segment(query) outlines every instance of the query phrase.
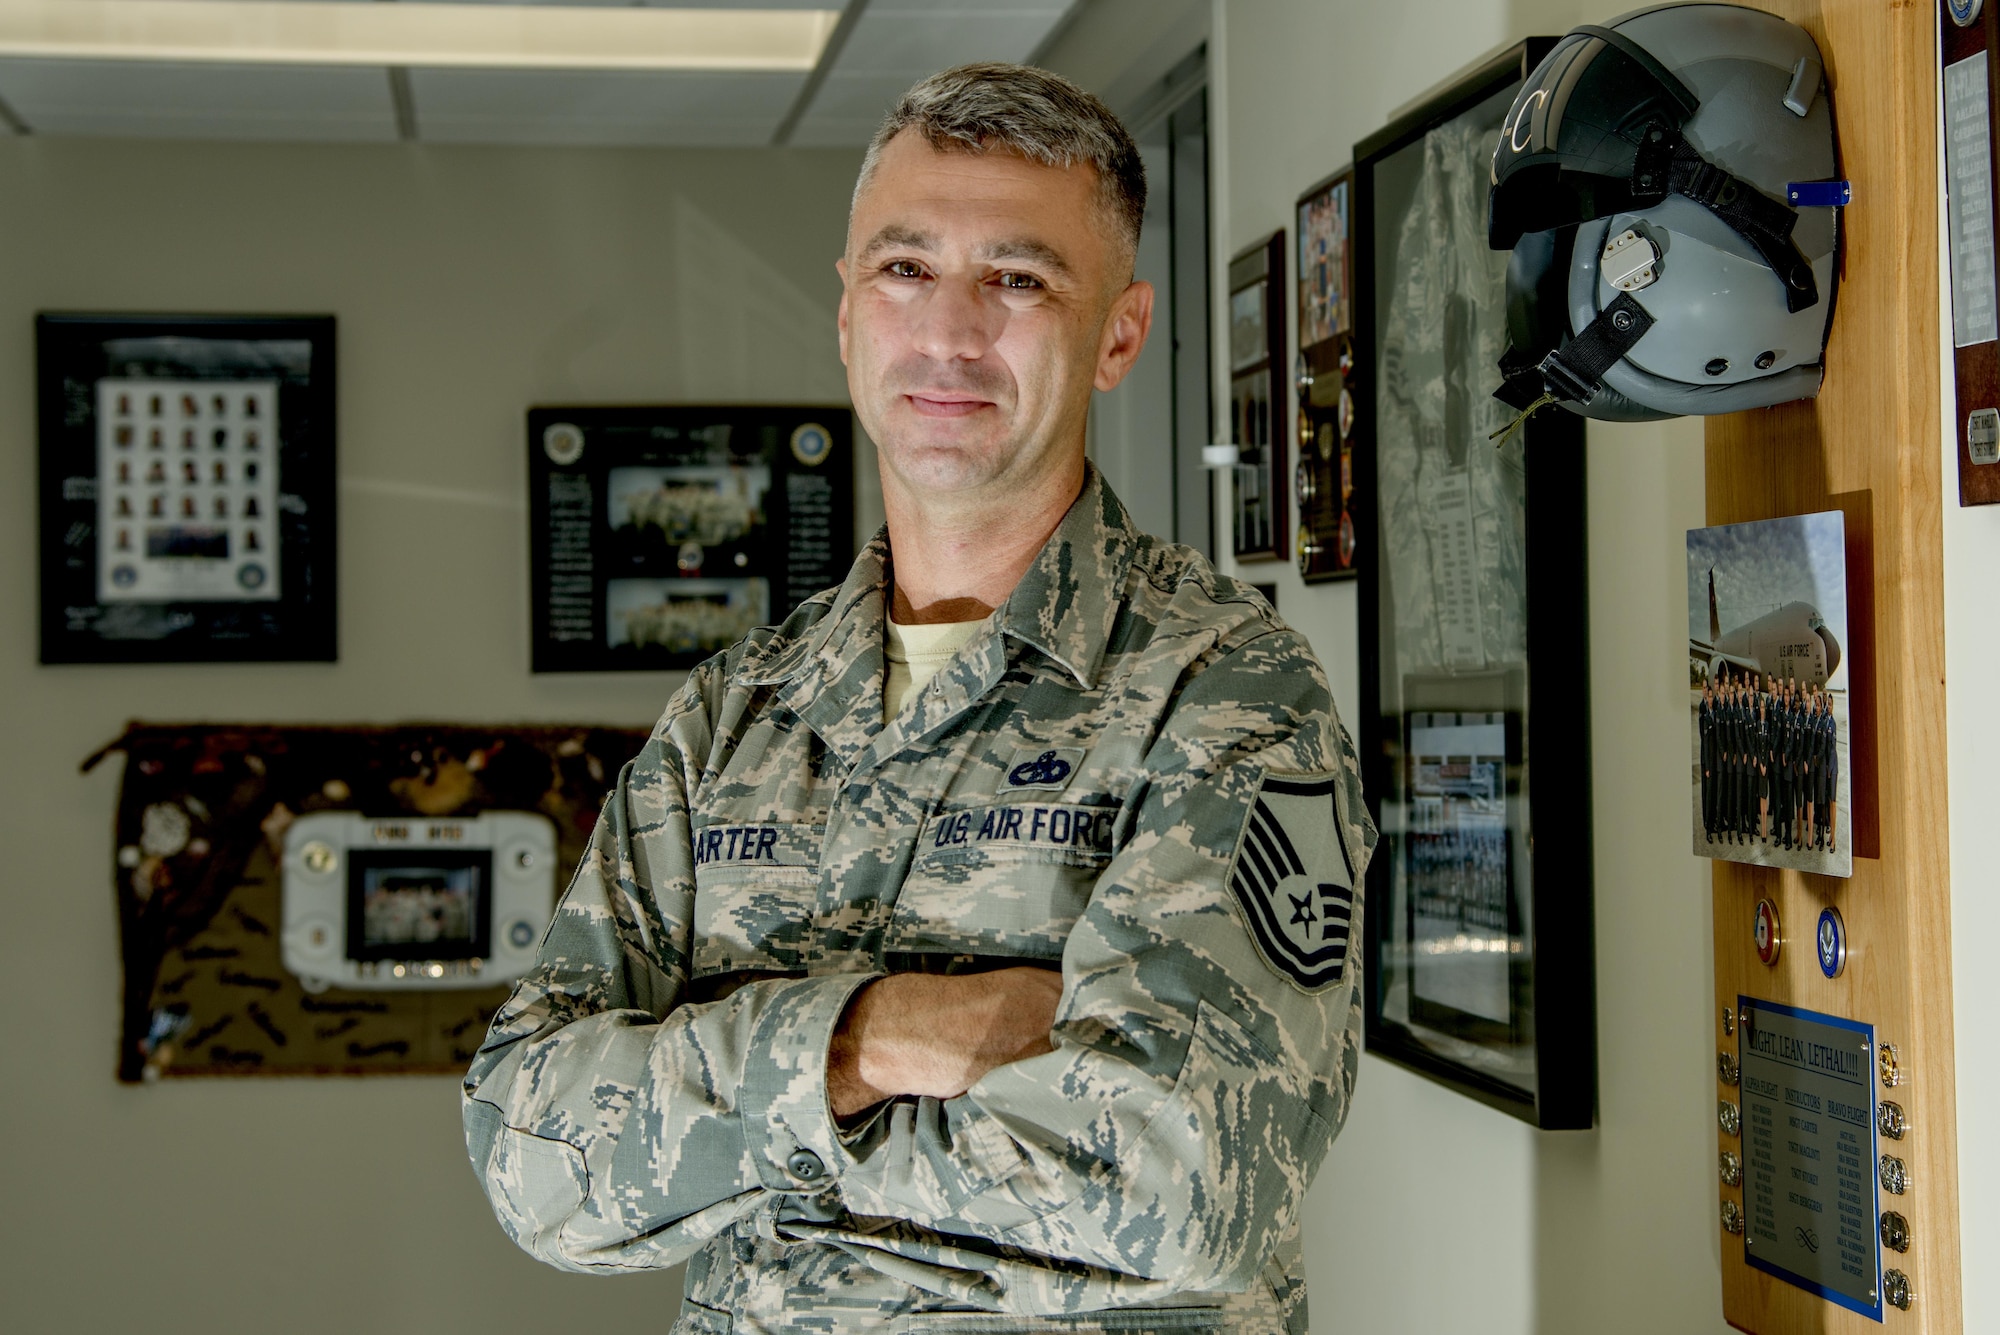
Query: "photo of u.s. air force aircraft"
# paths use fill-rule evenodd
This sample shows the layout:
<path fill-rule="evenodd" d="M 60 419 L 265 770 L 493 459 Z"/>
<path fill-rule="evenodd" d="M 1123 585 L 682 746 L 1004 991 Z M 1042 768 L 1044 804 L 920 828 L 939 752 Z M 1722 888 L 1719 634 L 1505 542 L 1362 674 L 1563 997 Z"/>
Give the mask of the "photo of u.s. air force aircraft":
<path fill-rule="evenodd" d="M 1837 511 L 1691 530 L 1687 535 L 1690 816 L 1693 851 L 1699 856 L 1839 876 L 1852 874 L 1848 669 L 1842 642 L 1848 635 L 1844 516 Z"/>
<path fill-rule="evenodd" d="M 1707 641 L 1691 636 L 1689 642 L 1690 656 L 1707 664 L 1709 677 L 1714 680 L 1731 673 L 1796 681 L 1815 687 L 1825 687 L 1841 663 L 1841 646 L 1838 637 L 1812 602 L 1794 600 L 1723 633 L 1718 609 L 1714 567 L 1709 568 L 1707 582 L 1709 632 Z"/>

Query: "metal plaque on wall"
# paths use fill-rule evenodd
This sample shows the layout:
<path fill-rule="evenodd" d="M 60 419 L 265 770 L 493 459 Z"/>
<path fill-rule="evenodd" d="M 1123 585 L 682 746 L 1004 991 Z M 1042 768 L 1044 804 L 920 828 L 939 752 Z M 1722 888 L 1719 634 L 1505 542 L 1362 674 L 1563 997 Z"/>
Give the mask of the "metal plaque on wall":
<path fill-rule="evenodd" d="M 1868 1024 L 1748 997 L 1738 997 L 1744 1163 L 1744 1258 L 1748 1265 L 1879 1321 L 1882 1317 L 1875 1111 L 1873 1098 L 1874 1030 Z"/>

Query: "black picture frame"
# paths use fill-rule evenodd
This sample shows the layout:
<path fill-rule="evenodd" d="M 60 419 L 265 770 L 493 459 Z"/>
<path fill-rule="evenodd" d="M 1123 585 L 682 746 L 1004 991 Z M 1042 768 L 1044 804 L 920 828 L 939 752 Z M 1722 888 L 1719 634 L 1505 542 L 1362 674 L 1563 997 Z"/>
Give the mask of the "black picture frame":
<path fill-rule="evenodd" d="M 1230 367 L 1230 430 L 1239 454 L 1233 470 L 1231 548 L 1238 562 L 1288 558 L 1289 507 L 1284 442 L 1285 433 L 1287 290 L 1285 274 L 1286 233 L 1281 229 L 1236 255 L 1229 266 L 1230 339 L 1225 350 Z"/>
<path fill-rule="evenodd" d="M 1357 490 L 1354 456 L 1367 432 L 1350 385 L 1354 368 L 1355 297 L 1354 292 L 1353 167 L 1349 165 L 1316 183 L 1299 197 L 1295 207 L 1298 350 L 1294 371 L 1298 432 L 1292 490 L 1296 505 L 1295 559 L 1305 584 L 1355 579 L 1360 571 L 1355 513 L 1373 502 Z"/>
<path fill-rule="evenodd" d="M 843 580 L 855 555 L 854 421 L 846 405 L 698 405 L 540 406 L 527 411 L 532 668 L 537 673 L 686 669 L 697 665 L 756 625 L 780 622 L 799 602 Z"/>
<path fill-rule="evenodd" d="M 40 660 L 43 664 L 332 661 L 337 657 L 335 422 L 336 330 L 334 317 L 51 313 L 36 316 L 40 554 Z"/>
<path fill-rule="evenodd" d="M 1359 508 L 1360 748 L 1366 790 L 1383 837 L 1368 874 L 1366 1047 L 1371 1051 L 1542 1129 L 1584 1129 L 1594 1124 L 1596 1081 L 1588 687 L 1586 489 L 1583 422 L 1564 410 L 1546 410 L 1527 421 L 1518 440 L 1500 442 L 1518 461 L 1518 567 L 1508 571 L 1520 623 L 1514 657 L 1447 671 L 1400 659 L 1395 572 L 1384 541 L 1411 542 L 1412 515 L 1383 513 L 1418 492 L 1407 482 L 1416 445 L 1385 439 L 1383 345 L 1397 299 L 1382 268 L 1395 244 L 1378 226 L 1409 207 L 1395 195 L 1414 169 L 1404 152 L 1434 137 L 1463 153 L 1497 106 L 1499 114 L 1557 39 L 1542 37 L 1520 42 L 1446 85 L 1355 148 L 1356 351 L 1350 385 L 1357 399 L 1356 492 L 1373 499 Z M 1419 996 L 1412 861 L 1421 851 L 1412 831 L 1456 798 L 1424 791 L 1412 730 L 1418 722 L 1488 741 L 1434 743 L 1457 785 L 1497 757 L 1504 758 L 1504 792 L 1495 769 L 1490 808 L 1501 822 L 1506 904 L 1489 906 L 1493 927 L 1449 938 L 1442 955 L 1467 961 L 1481 947 L 1507 952 L 1455 1000 Z M 1436 570 L 1455 570 L 1451 582 L 1473 581 L 1474 599 L 1431 593 L 1432 609 L 1484 603 L 1490 586 L 1474 552 L 1451 542 L 1476 530 L 1469 520 L 1423 534 Z M 1483 451 L 1476 464 L 1501 457 L 1484 424 L 1514 414 L 1484 401 L 1500 373 L 1481 364 L 1478 384 L 1459 391 L 1472 419 L 1458 424 L 1457 451 Z M 1428 921 L 1472 911 L 1463 891 L 1456 901 L 1424 903 Z M 1463 226 L 1464 244 L 1483 247 L 1484 168 L 1478 168 L 1479 227 Z M 1548 810 L 1538 827 L 1530 772 L 1549 790 Z M 1396 449 L 1397 499 L 1385 494 L 1383 469 Z M 1444 612 L 1423 629 L 1445 642 Z M 1479 262 L 1482 274 L 1496 272 L 1490 251 Z M 1483 611 L 1470 614 L 1486 644 Z"/>

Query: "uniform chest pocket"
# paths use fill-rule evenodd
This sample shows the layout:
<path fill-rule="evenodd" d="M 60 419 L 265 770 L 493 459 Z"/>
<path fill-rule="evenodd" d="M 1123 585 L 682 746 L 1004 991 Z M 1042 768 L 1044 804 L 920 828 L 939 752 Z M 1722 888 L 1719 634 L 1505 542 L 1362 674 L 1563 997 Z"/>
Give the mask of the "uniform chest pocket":
<path fill-rule="evenodd" d="M 1018 803 L 942 812 L 932 818 L 919 837 L 913 863 L 896 902 L 885 944 L 888 954 L 994 957 L 1057 961 L 1111 854 L 1117 807 Z"/>
<path fill-rule="evenodd" d="M 742 971 L 803 972 L 818 891 L 818 864 L 825 826 L 781 823 L 735 824 L 719 821 L 697 826 L 693 832 L 696 885 L 692 974 L 697 977 Z"/>

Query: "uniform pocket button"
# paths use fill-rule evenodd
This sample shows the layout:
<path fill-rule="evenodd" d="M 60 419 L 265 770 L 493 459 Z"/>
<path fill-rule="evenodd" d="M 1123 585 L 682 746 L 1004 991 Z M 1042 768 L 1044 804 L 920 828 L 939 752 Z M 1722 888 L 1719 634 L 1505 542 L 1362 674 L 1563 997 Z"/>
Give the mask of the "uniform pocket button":
<path fill-rule="evenodd" d="M 825 1174 L 825 1167 L 821 1159 L 812 1150 L 800 1149 L 791 1154 L 787 1161 L 787 1168 L 794 1177 L 804 1181 L 816 1181 Z"/>

